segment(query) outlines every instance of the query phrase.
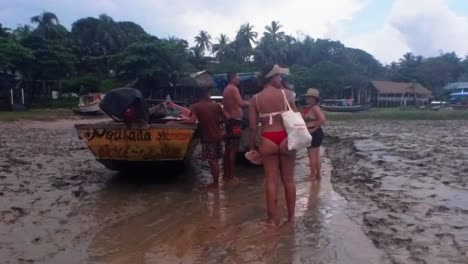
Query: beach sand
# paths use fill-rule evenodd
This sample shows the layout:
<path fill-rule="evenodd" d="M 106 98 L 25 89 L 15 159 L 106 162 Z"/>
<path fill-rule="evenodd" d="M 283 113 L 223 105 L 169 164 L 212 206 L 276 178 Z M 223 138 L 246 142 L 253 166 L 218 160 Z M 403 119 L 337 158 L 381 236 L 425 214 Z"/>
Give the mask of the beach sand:
<path fill-rule="evenodd" d="M 304 151 L 298 153 L 296 172 L 297 194 L 295 226 L 282 226 L 275 231 L 261 229 L 256 223 L 265 217 L 263 176 L 260 168 L 240 164 L 236 170 L 241 179 L 237 186 L 223 186 L 219 192 L 209 193 L 202 187 L 210 181 L 207 165 L 199 160 L 199 148 L 194 155 L 192 169 L 178 176 L 162 167 L 146 174 L 135 173 L 124 175 L 108 170 L 96 161 L 83 142 L 78 139 L 72 124 L 91 120 L 66 120 L 54 122 L 24 122 L 0 123 L 0 258 L 3 263 L 344 263 L 467 263 L 468 227 L 467 183 L 468 179 L 467 150 L 468 122 L 332 122 L 327 127 L 326 154 L 324 158 L 324 178 L 320 184 L 312 184 L 308 178 L 308 161 Z M 280 188 L 279 197 L 281 219 L 285 217 L 284 199 Z"/>
<path fill-rule="evenodd" d="M 357 121 L 356 123 L 344 122 L 335 122 L 327 130 L 333 137 L 330 141 L 329 155 L 333 162 L 334 168 L 332 179 L 335 189 L 349 201 L 352 213 L 352 218 L 362 225 L 365 232 L 373 241 L 376 246 L 386 251 L 394 263 L 468 263 L 468 121 L 406 121 L 402 122 L 390 121 Z"/>

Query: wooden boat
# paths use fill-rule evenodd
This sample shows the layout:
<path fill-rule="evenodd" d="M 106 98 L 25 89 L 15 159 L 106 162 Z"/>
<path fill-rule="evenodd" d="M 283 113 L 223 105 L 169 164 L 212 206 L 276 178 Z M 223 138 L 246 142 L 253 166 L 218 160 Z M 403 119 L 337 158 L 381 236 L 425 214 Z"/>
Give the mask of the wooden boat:
<path fill-rule="evenodd" d="M 461 92 L 453 93 L 450 94 L 449 103 L 450 101 L 450 107 L 455 110 L 468 110 L 468 92 L 464 91 Z"/>
<path fill-rule="evenodd" d="M 324 110 L 330 112 L 358 112 L 368 110 L 370 109 L 371 105 L 368 104 L 364 105 L 354 105 L 353 103 L 353 99 L 328 99 L 323 101 L 320 107 Z"/>
<path fill-rule="evenodd" d="M 451 108 L 455 110 L 468 110 L 468 104 L 454 104 L 449 106 L 451 107 Z"/>
<path fill-rule="evenodd" d="M 330 112 L 358 112 L 368 110 L 370 109 L 371 105 L 368 104 L 364 105 L 354 105 L 353 103 L 353 99 L 340 99 L 336 100 L 323 100 L 321 107 L 324 110 Z"/>
<path fill-rule="evenodd" d="M 102 112 L 100 108 L 99 109 L 99 104 L 104 97 L 104 94 L 98 93 L 92 93 L 94 94 L 89 94 L 80 96 L 79 99 L 78 109 L 75 109 L 74 112 L 78 114 L 89 115 L 98 114 L 102 114 Z"/>
<path fill-rule="evenodd" d="M 197 125 L 173 124 L 150 124 L 148 128 L 143 129 L 129 128 L 124 124 L 120 123 L 99 123 L 97 124 L 79 124 L 75 125 L 79 138 L 84 140 L 96 159 L 108 168 L 112 170 L 122 171 L 131 168 L 154 165 L 159 162 L 182 162 L 187 160 L 192 154 L 195 147 L 198 142 L 198 138 L 195 134 Z"/>
<path fill-rule="evenodd" d="M 371 106 L 369 105 L 362 105 L 344 106 L 329 106 L 323 105 L 325 106 L 321 106 L 323 110 L 330 112 L 357 112 L 369 110 Z"/>

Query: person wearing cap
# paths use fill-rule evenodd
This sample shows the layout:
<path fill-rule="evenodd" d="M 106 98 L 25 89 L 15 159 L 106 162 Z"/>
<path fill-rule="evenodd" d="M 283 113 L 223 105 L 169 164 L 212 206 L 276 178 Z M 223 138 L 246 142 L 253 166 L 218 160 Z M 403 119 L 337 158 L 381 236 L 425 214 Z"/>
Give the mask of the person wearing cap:
<path fill-rule="evenodd" d="M 312 136 L 312 140 L 311 145 L 308 149 L 308 154 L 310 163 L 311 173 L 311 180 L 320 180 L 321 178 L 320 146 L 321 146 L 324 136 L 322 126 L 326 120 L 324 115 L 320 108 L 320 104 L 321 100 L 318 89 L 310 88 L 304 96 L 308 105 L 309 105 L 309 110 L 303 114 L 304 119 L 309 130 Z"/>
<path fill-rule="evenodd" d="M 284 112 L 288 110 L 286 102 L 288 102 L 292 110 L 297 112 L 295 105 L 293 92 L 283 88 L 281 76 L 289 73 L 289 69 L 281 68 L 277 65 L 265 67 L 265 69 L 262 74 L 265 83 L 262 91 L 252 97 L 249 108 L 250 152 L 256 152 L 258 122 L 261 122 L 262 134 L 262 139 L 260 144 L 259 151 L 263 165 L 265 177 L 266 195 L 267 219 L 259 224 L 268 227 L 277 227 L 277 198 L 278 178 L 282 179 L 286 198 L 288 213 L 288 222 L 294 222 L 296 195 L 296 189 L 294 179 L 294 172 L 296 152 L 288 150 L 287 135 L 281 115 Z"/>

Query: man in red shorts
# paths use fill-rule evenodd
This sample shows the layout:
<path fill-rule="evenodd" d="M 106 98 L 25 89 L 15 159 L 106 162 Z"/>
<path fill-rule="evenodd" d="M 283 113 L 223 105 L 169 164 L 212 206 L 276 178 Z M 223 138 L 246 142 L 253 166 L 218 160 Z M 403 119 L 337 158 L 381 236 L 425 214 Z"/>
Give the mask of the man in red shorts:
<path fill-rule="evenodd" d="M 213 183 L 208 186 L 209 189 L 219 189 L 219 178 L 220 168 L 218 160 L 223 157 L 223 135 L 222 124 L 226 118 L 225 114 L 221 106 L 217 103 L 213 103 L 210 99 L 210 92 L 208 88 L 202 91 L 201 100 L 195 104 L 192 105 L 191 110 L 191 120 L 195 123 L 198 119 L 199 128 L 201 133 L 202 155 L 202 159 L 208 161 L 213 178 Z"/>

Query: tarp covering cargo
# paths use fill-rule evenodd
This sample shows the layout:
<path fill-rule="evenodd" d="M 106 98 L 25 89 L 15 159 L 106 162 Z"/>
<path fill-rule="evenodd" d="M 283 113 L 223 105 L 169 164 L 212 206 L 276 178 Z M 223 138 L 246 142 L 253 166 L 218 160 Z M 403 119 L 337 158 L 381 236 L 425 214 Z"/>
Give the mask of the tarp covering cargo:
<path fill-rule="evenodd" d="M 140 91 L 132 88 L 117 88 L 106 94 L 106 95 L 99 105 L 101 110 L 117 121 L 122 121 L 124 118 L 124 113 L 129 109 L 132 105 L 136 114 L 136 118 L 141 119 L 147 121 L 149 120 L 149 113 L 146 107 L 145 108 L 143 97 Z"/>

